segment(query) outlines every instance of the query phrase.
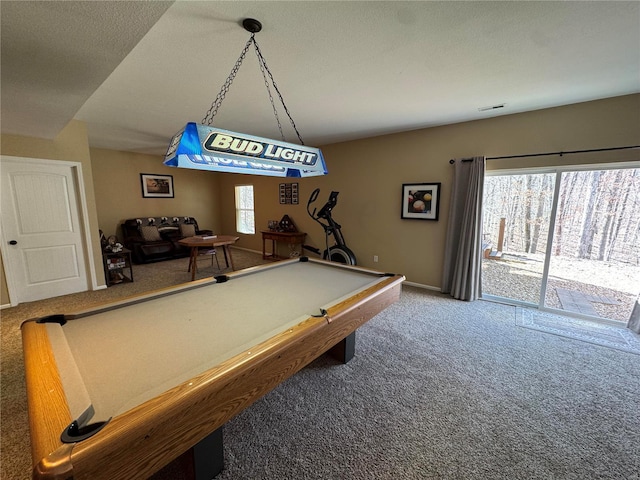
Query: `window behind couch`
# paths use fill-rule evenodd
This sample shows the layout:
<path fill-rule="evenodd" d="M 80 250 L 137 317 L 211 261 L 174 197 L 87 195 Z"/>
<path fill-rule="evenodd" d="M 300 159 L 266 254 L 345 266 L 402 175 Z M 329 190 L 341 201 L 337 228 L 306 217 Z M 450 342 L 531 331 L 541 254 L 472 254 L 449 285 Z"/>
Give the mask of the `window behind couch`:
<path fill-rule="evenodd" d="M 253 187 L 252 185 L 241 185 L 235 187 L 236 222 L 236 228 L 239 233 L 251 234 L 255 233 L 254 200 Z"/>

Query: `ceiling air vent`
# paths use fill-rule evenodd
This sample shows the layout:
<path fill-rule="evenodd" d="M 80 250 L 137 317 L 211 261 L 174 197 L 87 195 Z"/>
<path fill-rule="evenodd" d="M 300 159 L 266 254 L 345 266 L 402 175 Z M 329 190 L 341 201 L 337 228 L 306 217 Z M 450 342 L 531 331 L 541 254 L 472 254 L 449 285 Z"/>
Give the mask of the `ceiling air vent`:
<path fill-rule="evenodd" d="M 500 104 L 496 105 L 483 107 L 478 108 L 478 111 L 482 111 L 481 112 L 493 110 L 500 109 L 505 107 L 505 104 Z"/>

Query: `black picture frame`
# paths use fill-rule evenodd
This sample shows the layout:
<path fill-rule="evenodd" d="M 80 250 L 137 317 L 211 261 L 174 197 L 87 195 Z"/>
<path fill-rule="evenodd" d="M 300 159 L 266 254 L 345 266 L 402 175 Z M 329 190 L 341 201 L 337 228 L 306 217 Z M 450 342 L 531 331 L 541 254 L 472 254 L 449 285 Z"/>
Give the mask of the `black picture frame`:
<path fill-rule="evenodd" d="M 279 200 L 280 204 L 291 204 L 295 205 L 299 204 L 299 183 L 279 183 Z"/>
<path fill-rule="evenodd" d="M 402 196 L 401 219 L 407 219 L 439 221 L 439 208 L 441 193 L 441 182 L 435 182 L 433 183 L 414 183 L 402 185 Z"/>
<path fill-rule="evenodd" d="M 166 175 L 142 173 L 140 175 L 141 180 L 142 194 L 143 198 L 174 198 L 174 192 L 173 175 Z"/>

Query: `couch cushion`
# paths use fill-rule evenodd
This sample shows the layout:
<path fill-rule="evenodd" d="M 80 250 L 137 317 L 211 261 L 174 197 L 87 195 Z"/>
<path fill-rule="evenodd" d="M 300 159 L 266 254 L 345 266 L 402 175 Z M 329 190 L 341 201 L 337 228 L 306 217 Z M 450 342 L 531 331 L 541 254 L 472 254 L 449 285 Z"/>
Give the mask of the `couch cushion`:
<path fill-rule="evenodd" d="M 196 235 L 196 229 L 194 224 L 181 224 L 180 227 L 180 232 L 183 237 L 191 237 Z"/>
<path fill-rule="evenodd" d="M 159 232 L 157 227 L 153 225 L 149 225 L 145 226 L 141 225 L 140 230 L 141 235 L 145 241 L 153 242 L 154 241 L 161 241 L 162 239 Z"/>

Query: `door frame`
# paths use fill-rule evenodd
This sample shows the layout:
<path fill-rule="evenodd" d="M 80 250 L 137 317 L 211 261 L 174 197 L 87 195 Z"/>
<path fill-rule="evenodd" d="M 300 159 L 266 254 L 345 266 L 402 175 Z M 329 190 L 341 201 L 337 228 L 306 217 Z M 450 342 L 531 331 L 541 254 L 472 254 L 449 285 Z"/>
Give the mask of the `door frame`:
<path fill-rule="evenodd" d="M 67 166 L 71 171 L 77 194 L 77 204 L 84 254 L 82 259 L 85 265 L 85 271 L 88 276 L 87 283 L 90 290 L 99 290 L 96 273 L 96 267 L 93 254 L 91 228 L 90 228 L 86 194 L 84 186 L 82 166 L 80 162 L 23 157 L 0 155 L 0 159 L 35 165 L 46 165 Z M 15 275 L 6 257 L 5 247 L 7 240 L 4 235 L 4 229 L 2 225 L 2 217 L 0 214 L 0 251 L 5 277 L 6 285 L 9 296 L 9 306 L 13 307 L 19 305 L 18 296 L 14 281 Z"/>
<path fill-rule="evenodd" d="M 541 281 L 540 297 L 537 304 L 490 294 L 482 294 L 481 299 L 485 300 L 538 309 L 539 311 L 592 321 L 605 324 L 622 325 L 624 321 L 610 319 L 549 307 L 544 305 L 551 259 L 551 254 L 555 232 L 557 210 L 561 176 L 566 172 L 601 170 L 634 169 L 640 168 L 640 161 L 635 161 L 616 162 L 597 164 L 566 165 L 551 167 L 533 167 L 487 170 L 485 176 L 540 174 L 555 174 L 554 194 L 550 216 L 549 230 L 547 234 L 547 244 L 545 252 L 545 258 Z"/>

